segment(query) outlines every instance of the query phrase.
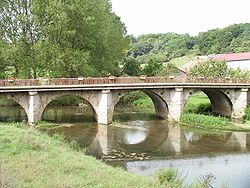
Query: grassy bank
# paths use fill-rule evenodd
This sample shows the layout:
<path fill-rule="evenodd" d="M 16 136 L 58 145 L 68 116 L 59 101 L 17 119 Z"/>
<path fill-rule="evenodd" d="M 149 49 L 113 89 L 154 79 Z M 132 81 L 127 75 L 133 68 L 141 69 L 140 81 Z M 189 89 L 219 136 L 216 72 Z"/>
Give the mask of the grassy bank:
<path fill-rule="evenodd" d="M 201 128 L 217 130 L 237 131 L 249 131 L 250 129 L 246 127 L 242 126 L 238 126 L 230 121 L 228 118 L 224 117 L 215 117 L 215 116 L 200 114 L 186 113 L 182 115 L 181 121 L 181 125 L 188 126 L 188 127 L 197 128 L 195 127 Z"/>
<path fill-rule="evenodd" d="M 151 179 L 137 175 L 127 173 L 121 169 L 111 167 L 99 161 L 92 157 L 85 155 L 83 151 L 80 150 L 76 144 L 69 143 L 59 136 L 50 137 L 31 128 L 22 128 L 8 124 L 0 124 L 0 187 L 65 187 L 159 187 L 159 185 Z"/>
<path fill-rule="evenodd" d="M 212 111 L 212 105 L 210 101 L 207 96 L 203 93 L 201 92 L 197 92 L 199 93 L 192 94 L 194 95 L 190 98 L 185 106 L 184 113 L 189 113 L 206 114 L 210 114 Z"/>

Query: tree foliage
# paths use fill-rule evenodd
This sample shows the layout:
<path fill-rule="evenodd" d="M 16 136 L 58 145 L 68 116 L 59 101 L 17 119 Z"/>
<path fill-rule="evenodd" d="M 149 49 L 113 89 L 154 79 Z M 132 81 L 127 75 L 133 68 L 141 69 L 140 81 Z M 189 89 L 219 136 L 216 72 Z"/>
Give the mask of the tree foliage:
<path fill-rule="evenodd" d="M 126 32 L 125 27 L 120 20 L 111 10 L 111 3 L 107 0 L 73 0 L 69 1 L 47 0 L 3 0 L 0 4 L 0 34 L 4 44 L 4 52 L 1 56 L 6 63 L 5 69 L 12 68 L 12 76 L 17 77 L 33 78 L 45 76 L 50 77 L 65 77 L 88 76 L 98 76 L 110 74 L 117 74 L 119 71 L 119 63 L 124 57 L 128 44 L 128 40 L 125 36 Z"/>
<path fill-rule="evenodd" d="M 123 69 L 123 73 L 126 75 L 132 76 L 136 76 L 140 75 L 141 71 L 140 69 L 140 65 L 135 58 L 131 57 L 127 57 L 129 58 L 125 58 L 124 63 Z"/>
<path fill-rule="evenodd" d="M 147 64 L 146 65 L 143 70 L 143 74 L 149 76 L 155 76 L 163 69 L 163 65 L 162 62 L 160 62 L 155 59 L 150 59 L 149 63 Z"/>
<path fill-rule="evenodd" d="M 212 77 L 223 77 L 228 76 L 228 67 L 226 63 L 227 62 L 221 61 L 223 62 L 217 62 L 213 60 L 209 60 L 209 61 L 204 62 L 197 65 L 192 68 L 189 73 L 190 76 L 195 76 Z"/>

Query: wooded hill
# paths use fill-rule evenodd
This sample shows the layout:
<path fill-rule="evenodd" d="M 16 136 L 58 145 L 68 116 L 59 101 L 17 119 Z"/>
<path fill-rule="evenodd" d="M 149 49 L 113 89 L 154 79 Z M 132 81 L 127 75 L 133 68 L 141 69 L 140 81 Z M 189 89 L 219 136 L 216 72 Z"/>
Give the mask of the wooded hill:
<path fill-rule="evenodd" d="M 178 34 L 174 33 L 158 34 L 150 34 L 142 35 L 137 38 L 130 36 L 131 44 L 128 52 L 128 56 L 135 58 L 140 63 L 148 63 L 152 59 L 163 62 L 169 60 L 187 55 L 193 56 L 198 55 L 218 54 L 225 53 L 230 53 L 243 52 L 250 51 L 250 23 L 246 23 L 244 24 L 234 24 L 222 29 L 215 29 L 200 33 L 196 36 L 191 36 L 188 34 Z"/>

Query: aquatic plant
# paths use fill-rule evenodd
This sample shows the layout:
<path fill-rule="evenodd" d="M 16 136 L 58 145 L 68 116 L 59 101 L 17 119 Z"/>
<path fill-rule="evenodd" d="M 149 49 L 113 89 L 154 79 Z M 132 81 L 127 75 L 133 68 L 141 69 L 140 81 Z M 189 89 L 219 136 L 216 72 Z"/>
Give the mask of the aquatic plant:
<path fill-rule="evenodd" d="M 163 184 L 169 188 L 180 188 L 184 187 L 184 180 L 186 177 L 187 176 L 183 176 L 183 174 L 178 171 L 179 170 L 172 167 L 170 167 L 170 168 L 162 170 L 161 170 L 157 173 L 156 177 L 162 186 Z"/>
<path fill-rule="evenodd" d="M 211 173 L 209 173 L 205 175 L 202 175 L 198 178 L 197 179 L 198 185 L 203 188 L 213 188 L 213 184 L 215 183 L 215 179 L 216 179 L 215 175 Z"/>

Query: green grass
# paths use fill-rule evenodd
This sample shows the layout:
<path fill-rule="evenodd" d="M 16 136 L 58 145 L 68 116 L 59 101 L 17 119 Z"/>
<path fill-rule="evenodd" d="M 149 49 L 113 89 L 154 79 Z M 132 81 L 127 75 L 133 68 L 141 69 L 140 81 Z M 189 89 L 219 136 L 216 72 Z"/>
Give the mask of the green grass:
<path fill-rule="evenodd" d="M 62 136 L 58 136 L 51 137 L 32 128 L 28 128 L 21 124 L 14 125 L 8 124 L 0 124 L 0 183 L 1 187 L 34 187 L 38 188 L 55 187 L 123 187 L 159 187 L 159 184 L 152 179 L 137 175 L 130 174 L 119 168 L 114 168 L 103 163 L 90 156 L 85 155 L 83 151 L 75 144 L 70 143 L 64 140 Z"/>
<path fill-rule="evenodd" d="M 145 96 L 144 96 L 140 98 L 139 98 L 132 102 L 132 105 L 139 109 L 147 110 L 152 109 L 154 109 L 154 106 L 152 101 L 147 95 Z"/>
<path fill-rule="evenodd" d="M 172 63 L 176 65 L 176 67 L 180 68 L 189 62 L 193 56 L 182 56 L 184 57 L 175 58 L 170 61 L 170 63 Z"/>
<path fill-rule="evenodd" d="M 246 118 L 245 116 L 246 121 L 250 121 L 250 106 L 248 106 L 248 108 L 246 110 Z"/>
<path fill-rule="evenodd" d="M 46 121 L 42 120 L 43 121 L 39 121 L 38 128 L 52 128 L 60 126 L 60 124 Z"/>
<path fill-rule="evenodd" d="M 208 97 L 202 92 L 197 92 L 199 93 L 195 93 L 188 101 L 185 106 L 185 108 L 184 112 L 187 113 L 207 114 L 211 113 L 212 109 L 212 105 Z"/>
<path fill-rule="evenodd" d="M 200 114 L 184 113 L 181 119 L 181 124 L 188 125 L 186 126 L 195 128 L 194 127 L 210 129 L 219 130 L 238 131 L 246 131 L 248 130 L 243 127 L 240 127 L 235 125 L 232 123 L 231 123 L 229 119 L 225 117 L 217 117 L 208 115 Z"/>
<path fill-rule="evenodd" d="M 150 97 L 143 92 L 141 91 L 133 91 L 121 98 L 118 105 L 123 106 L 131 106 L 138 110 L 143 111 L 154 110 L 154 105 Z"/>

